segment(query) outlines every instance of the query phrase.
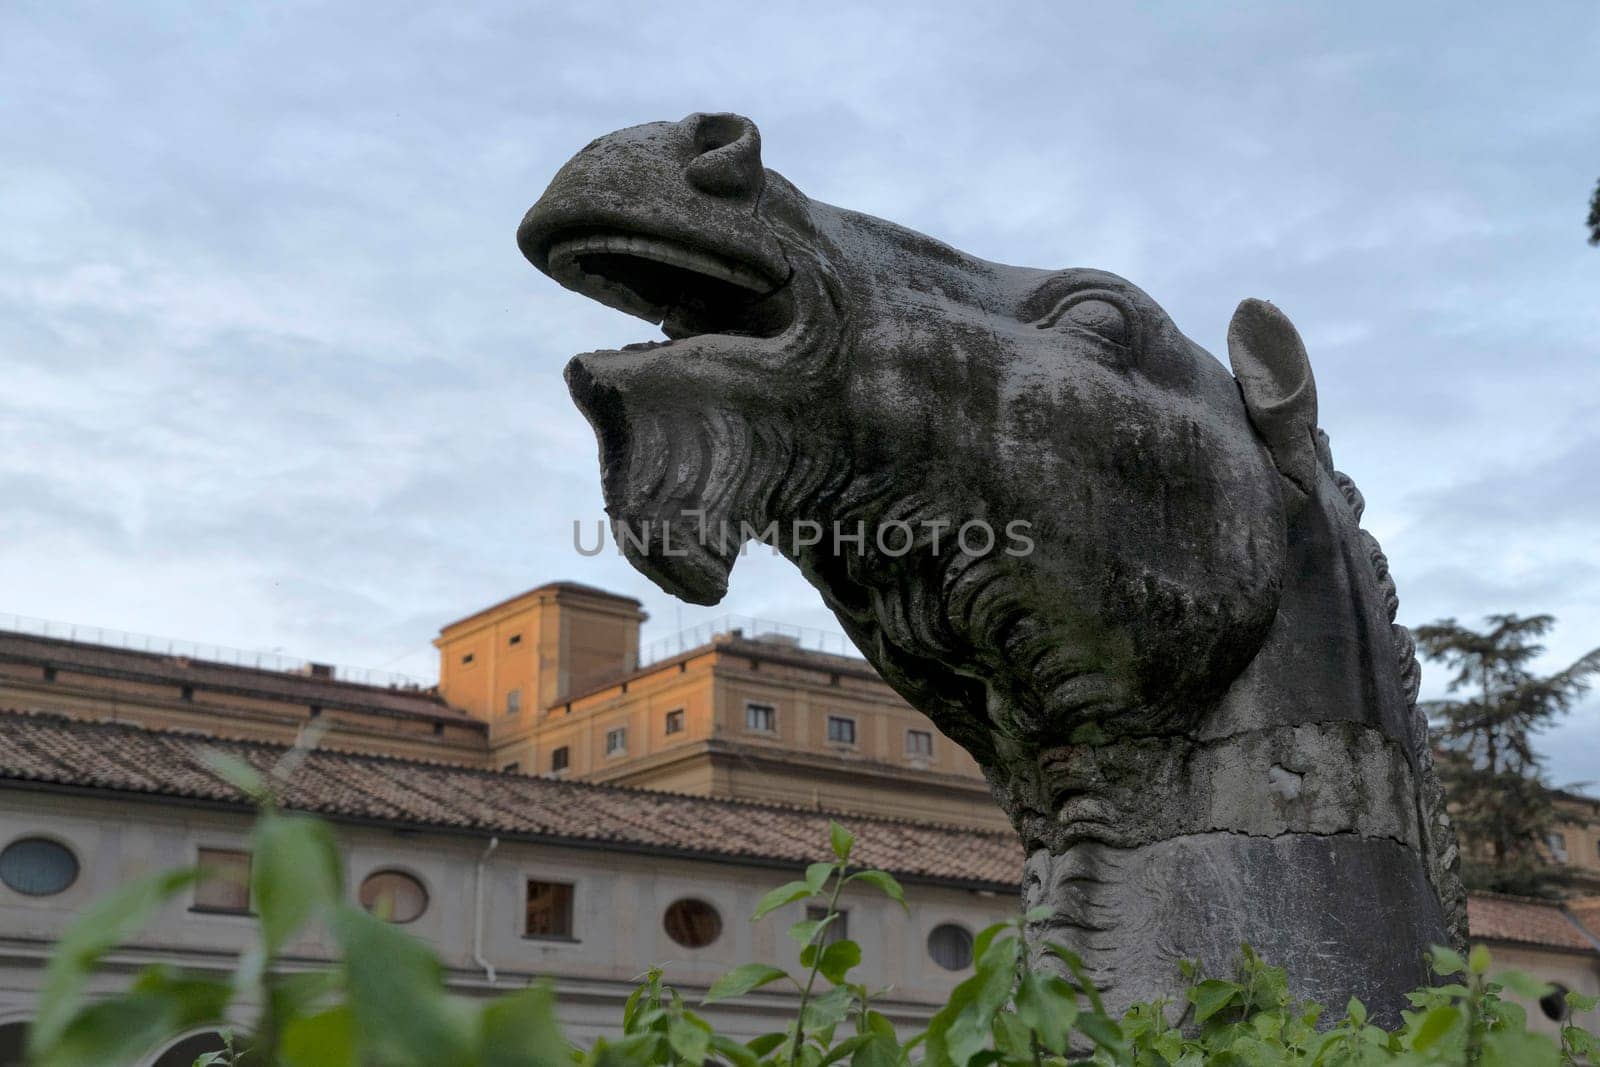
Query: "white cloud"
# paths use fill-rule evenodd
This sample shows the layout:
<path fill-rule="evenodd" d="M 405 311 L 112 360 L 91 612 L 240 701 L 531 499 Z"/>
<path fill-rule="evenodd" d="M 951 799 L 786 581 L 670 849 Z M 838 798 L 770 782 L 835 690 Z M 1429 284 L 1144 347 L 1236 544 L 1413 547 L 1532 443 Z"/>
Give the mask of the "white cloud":
<path fill-rule="evenodd" d="M 570 519 L 600 514 L 593 440 L 558 377 L 571 352 L 642 338 L 641 325 L 556 288 L 519 260 L 511 231 L 557 166 L 590 138 L 620 126 L 700 110 L 741 109 L 762 123 L 767 160 L 815 197 L 887 216 L 988 257 L 1043 266 L 1094 265 L 1128 274 L 1213 352 L 1240 297 L 1274 298 L 1308 337 L 1336 456 L 1359 479 L 1398 576 L 1407 619 L 1555 609 L 1572 646 L 1600 643 L 1591 428 L 1600 422 L 1600 254 L 1582 245 L 1581 210 L 1597 170 L 1599 16 L 1589 4 L 1556 5 L 1536 20 L 1511 7 L 1455 11 L 1269 6 L 1245 10 L 909 3 L 789 8 L 732 3 L 414 6 L 379 20 L 361 8 L 306 4 L 185 14 L 156 6 L 6 6 L 0 19 L 0 483 L 10 500 L 0 521 L 0 609 L 363 663 L 424 667 L 437 624 L 545 579 L 578 578 L 644 597 L 653 636 L 727 611 L 825 623 L 817 596 L 781 561 L 747 558 L 720 609 L 675 606 L 610 554 L 586 560 L 570 549 Z M 1568 777 L 1600 777 L 1593 748 L 1561 754 Z"/>

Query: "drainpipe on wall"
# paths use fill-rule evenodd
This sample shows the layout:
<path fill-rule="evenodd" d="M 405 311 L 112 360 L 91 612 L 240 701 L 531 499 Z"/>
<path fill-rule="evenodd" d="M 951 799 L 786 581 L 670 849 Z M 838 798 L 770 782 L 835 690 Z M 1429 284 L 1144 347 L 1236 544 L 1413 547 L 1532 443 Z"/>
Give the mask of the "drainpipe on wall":
<path fill-rule="evenodd" d="M 487 982 L 493 985 L 496 981 L 496 970 L 483 954 L 483 912 L 484 878 L 487 861 L 498 846 L 498 836 L 491 836 L 490 841 L 477 862 L 476 873 L 474 920 L 473 959 L 476 964 L 483 968 Z"/>

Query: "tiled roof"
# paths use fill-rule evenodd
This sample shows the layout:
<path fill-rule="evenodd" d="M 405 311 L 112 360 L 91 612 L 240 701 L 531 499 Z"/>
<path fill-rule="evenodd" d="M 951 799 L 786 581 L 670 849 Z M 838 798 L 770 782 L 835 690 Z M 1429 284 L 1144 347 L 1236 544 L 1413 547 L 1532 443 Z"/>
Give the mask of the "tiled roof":
<path fill-rule="evenodd" d="M 1475 893 L 1470 895 L 1468 903 L 1470 936 L 1473 940 L 1496 941 L 1591 953 L 1600 953 L 1595 940 L 1589 937 L 1560 903 L 1498 894 Z"/>
<path fill-rule="evenodd" d="M 854 860 L 910 879 L 1012 890 L 1020 883 L 1022 854 L 1013 834 L 926 822 L 825 812 L 784 805 L 711 798 L 491 772 L 383 756 L 317 750 L 307 755 L 279 800 L 286 807 L 329 817 L 664 853 L 800 864 L 828 858 L 826 840 L 830 818 L 848 826 L 858 837 Z M 0 787 L 21 788 L 38 785 L 165 797 L 246 806 L 245 797 L 206 767 L 202 754 L 209 750 L 225 751 L 264 771 L 280 760 L 288 746 L 153 729 L 128 723 L 88 722 L 50 714 L 0 710 Z M 1476 892 L 1468 898 L 1471 938 L 1598 954 L 1597 944 L 1560 903 Z M 1600 900 L 1573 902 L 1583 918 L 1600 917 Z"/>
<path fill-rule="evenodd" d="M 372 686 L 323 677 L 270 670 L 0 630 L 0 661 L 53 667 L 57 669 L 178 687 L 191 686 L 210 693 L 254 696 L 309 705 L 344 708 L 373 713 L 476 723 L 467 713 L 450 707 L 432 690 Z"/>
<path fill-rule="evenodd" d="M 828 822 L 832 817 L 858 834 L 855 861 L 909 878 L 1012 890 L 1020 884 L 1023 854 L 1013 834 L 896 819 L 831 814 L 797 807 L 701 797 L 505 774 L 373 755 L 314 750 L 296 770 L 281 800 L 284 806 L 331 817 L 651 851 L 801 864 L 827 858 Z M 282 744 L 224 740 L 121 723 L 87 722 L 52 715 L 0 712 L 0 786 L 43 784 L 244 805 L 244 797 L 206 767 L 202 754 L 209 749 L 223 750 L 265 771 L 286 752 Z"/>

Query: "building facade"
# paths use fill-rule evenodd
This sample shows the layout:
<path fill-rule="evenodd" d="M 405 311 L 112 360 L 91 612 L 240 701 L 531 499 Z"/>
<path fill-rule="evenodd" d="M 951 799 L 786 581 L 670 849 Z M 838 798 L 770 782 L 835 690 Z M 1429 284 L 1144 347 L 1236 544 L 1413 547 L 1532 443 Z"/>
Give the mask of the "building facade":
<path fill-rule="evenodd" d="M 321 814 L 336 825 L 351 899 L 383 909 L 442 956 L 452 988 L 471 996 L 551 980 L 573 1037 L 613 1031 L 634 980 L 654 962 L 690 993 L 741 962 L 787 962 L 786 926 L 807 916 L 799 904 L 755 927 L 745 921 L 763 892 L 827 855 L 826 824 L 835 819 L 856 831 L 860 861 L 892 871 L 906 885 L 909 914 L 870 893 L 846 899 L 848 935 L 863 943 L 867 983 L 893 987 L 882 1010 L 906 1026 L 922 1024 L 969 970 L 973 933 L 1015 912 L 1022 851 L 971 758 L 898 697 L 860 658 L 805 647 L 793 637 L 732 628 L 651 656 L 641 649 L 639 602 L 571 582 L 538 587 L 441 628 L 438 686 L 362 684 L 318 663 L 290 671 L 55 636 L 0 631 L 0 1067 L 16 1061 L 52 942 L 89 901 L 140 872 L 192 864 L 246 870 L 250 809 L 203 761 L 216 747 L 265 769 L 314 722 L 321 738 L 291 780 L 285 805 Z M 1474 895 L 1472 931 L 1506 965 L 1583 994 L 1600 993 L 1600 895 L 1559 903 Z M 173 902 L 143 936 L 114 954 L 98 988 L 114 989 L 140 966 L 162 960 L 201 970 L 230 968 L 250 934 L 249 898 L 214 881 Z M 1599 803 L 1572 793 L 1562 803 L 1564 839 L 1549 842 L 1553 859 L 1600 873 Z M 780 1025 L 792 1005 L 781 993 L 760 992 L 712 1010 L 726 1032 L 752 1036 Z M 325 935 L 311 931 L 285 958 L 288 968 L 325 967 L 333 951 Z M 179 1035 L 150 1062 L 187 1065 L 214 1034 Z M 1532 1025 L 1554 1033 L 1562 1010 L 1556 1001 L 1527 1004 Z"/>
<path fill-rule="evenodd" d="M 906 888 L 907 910 L 873 889 L 848 890 L 841 899 L 846 933 L 863 945 L 862 981 L 890 991 L 876 1006 L 900 1025 L 921 1026 L 970 969 L 973 935 L 1015 911 L 1022 855 L 1009 831 L 992 831 L 522 776 L 386 756 L 316 750 L 300 764 L 280 799 L 286 807 L 317 813 L 334 823 L 351 899 L 377 908 L 428 944 L 446 965 L 449 986 L 465 995 L 495 994 L 543 980 L 553 982 L 570 1036 L 585 1040 L 617 1029 L 625 1001 L 646 966 L 661 964 L 672 983 L 693 996 L 740 962 L 794 963 L 785 929 L 808 916 L 805 903 L 794 903 L 755 925 L 747 921 L 763 894 L 829 856 L 828 823 L 835 818 L 856 833 L 859 862 L 892 871 Z M 288 746 L 38 713 L 0 713 L 0 1050 L 17 1041 L 33 1009 L 52 944 L 89 903 L 140 874 L 198 864 L 217 871 L 248 871 L 251 809 L 205 762 L 206 752 L 219 750 L 266 771 Z M 168 961 L 199 972 L 230 971 L 254 933 L 245 884 L 218 878 L 201 882 L 170 903 L 140 935 L 111 956 L 98 988 L 116 989 L 144 964 Z M 758 992 L 706 1011 L 725 1033 L 749 1038 L 784 1026 L 794 1005 L 783 992 Z M 289 971 L 326 966 L 335 953 L 327 933 L 313 929 L 287 948 L 282 965 Z M 194 1047 L 175 1034 L 176 1053 L 151 1062 L 188 1065 Z"/>

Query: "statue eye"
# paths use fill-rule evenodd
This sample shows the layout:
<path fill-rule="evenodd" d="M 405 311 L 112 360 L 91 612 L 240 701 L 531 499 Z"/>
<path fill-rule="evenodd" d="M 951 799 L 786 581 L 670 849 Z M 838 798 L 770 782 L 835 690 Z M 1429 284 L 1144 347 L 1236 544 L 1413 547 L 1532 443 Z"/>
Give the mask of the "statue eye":
<path fill-rule="evenodd" d="M 1134 331 L 1128 315 L 1120 303 L 1101 293 L 1078 293 L 1063 299 L 1041 320 L 1035 324 L 1041 329 L 1048 329 L 1062 324 L 1089 331 L 1123 348 L 1134 348 Z"/>
<path fill-rule="evenodd" d="M 1126 319 L 1120 309 L 1106 301 L 1091 298 L 1083 300 L 1071 306 L 1066 312 L 1066 317 L 1076 324 L 1091 330 L 1119 344 L 1128 345 L 1128 331 Z"/>

